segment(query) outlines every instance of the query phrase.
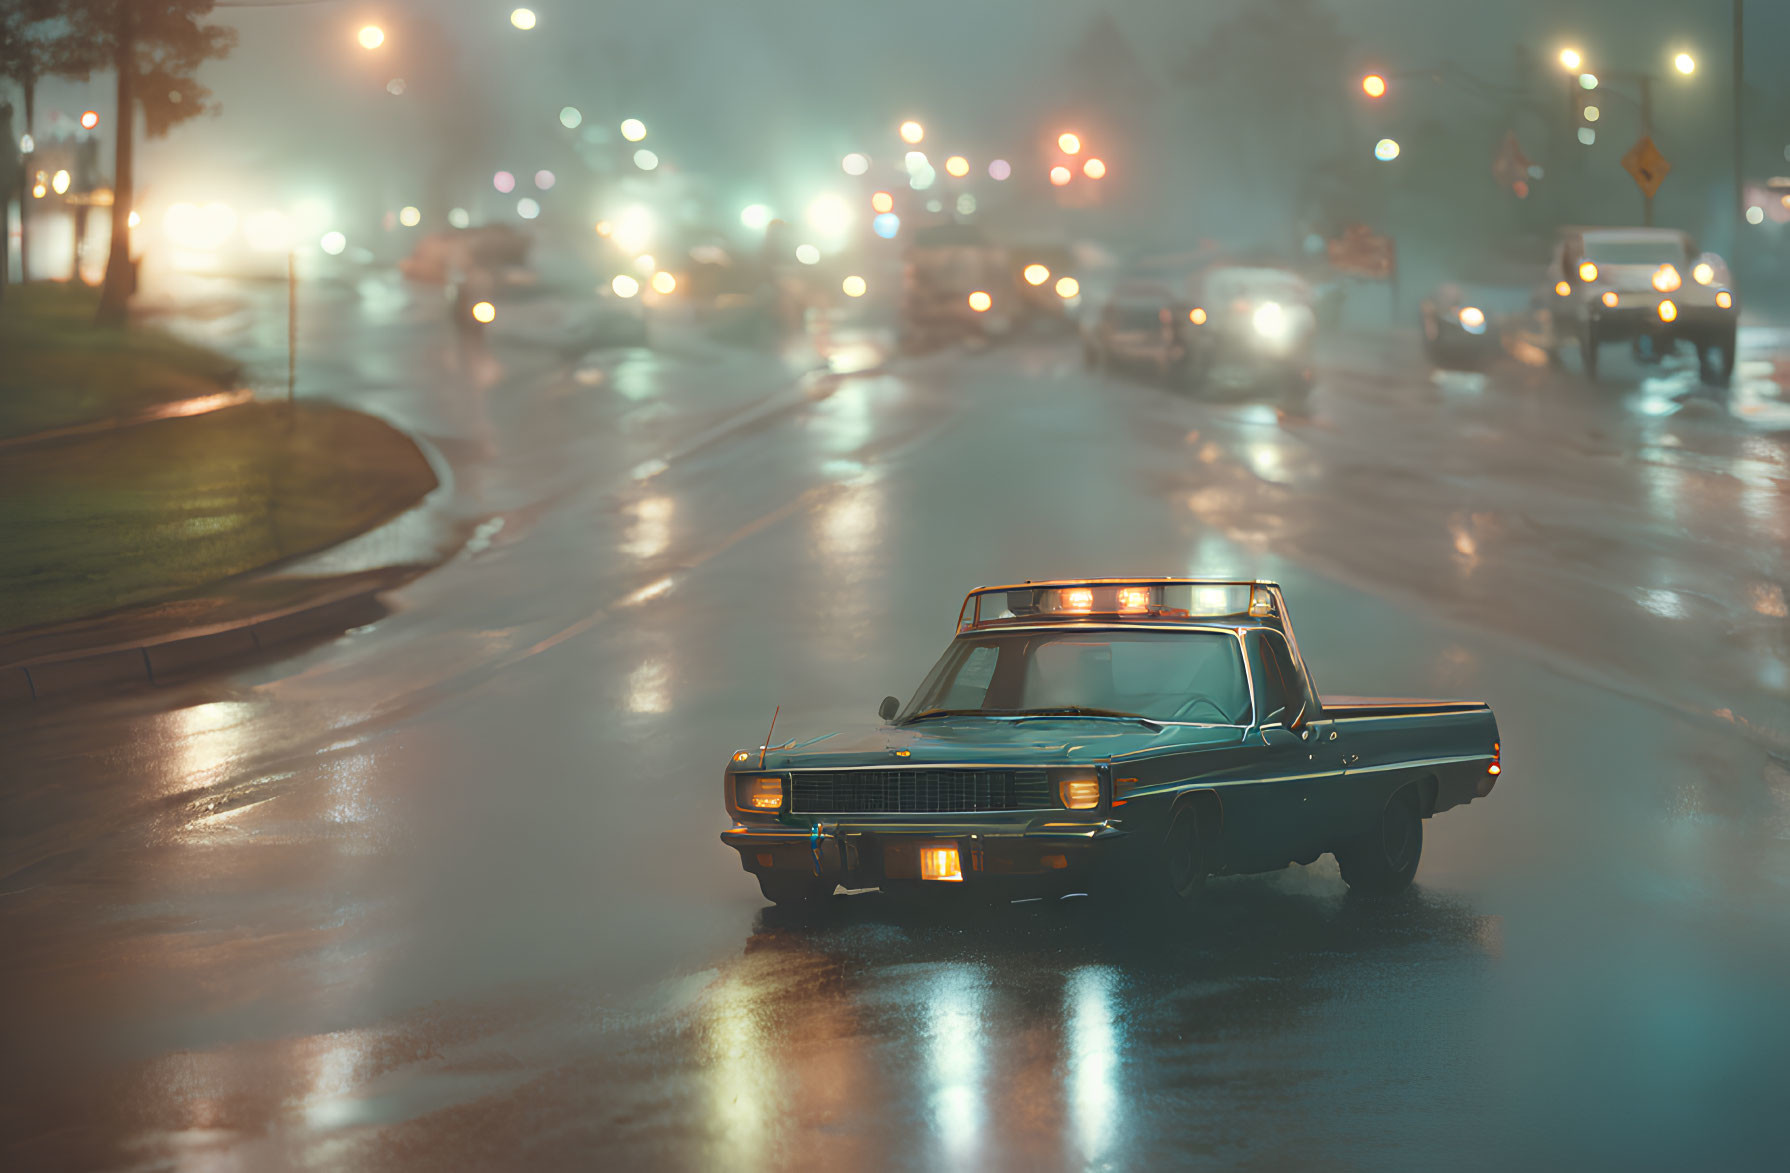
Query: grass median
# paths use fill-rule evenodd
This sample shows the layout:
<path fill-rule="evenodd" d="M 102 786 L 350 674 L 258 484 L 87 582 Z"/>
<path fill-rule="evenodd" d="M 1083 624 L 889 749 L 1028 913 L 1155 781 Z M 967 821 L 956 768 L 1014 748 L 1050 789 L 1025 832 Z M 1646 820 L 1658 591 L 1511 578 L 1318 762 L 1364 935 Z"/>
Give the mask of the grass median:
<path fill-rule="evenodd" d="M 372 528 L 414 505 L 437 485 L 427 461 L 411 439 L 378 419 L 350 410 L 320 405 L 249 404 L 190 418 L 172 419 L 81 437 L 21 446 L 0 452 L 0 631 L 51 623 L 192 592 L 218 580 L 327 547 Z"/>
<path fill-rule="evenodd" d="M 129 416 L 163 403 L 209 395 L 237 384 L 241 366 L 229 357 L 149 328 L 105 328 L 94 324 L 99 292 L 84 285 L 50 282 L 9 287 L 0 309 L 0 439 L 84 424 L 116 416 Z"/>

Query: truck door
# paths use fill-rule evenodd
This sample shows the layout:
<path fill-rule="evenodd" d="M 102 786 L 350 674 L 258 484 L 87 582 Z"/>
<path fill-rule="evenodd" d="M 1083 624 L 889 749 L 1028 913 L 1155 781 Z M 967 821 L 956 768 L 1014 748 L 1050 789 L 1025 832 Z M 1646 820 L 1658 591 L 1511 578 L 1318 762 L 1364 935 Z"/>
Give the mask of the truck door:
<path fill-rule="evenodd" d="M 1260 636 L 1264 669 L 1269 681 L 1283 689 L 1287 698 L 1286 729 L 1297 741 L 1288 743 L 1291 748 L 1288 791 L 1291 824 L 1286 833 L 1292 846 L 1291 857 L 1305 863 L 1327 848 L 1328 830 L 1334 823 L 1341 794 L 1345 751 L 1339 726 L 1322 713 L 1319 699 L 1284 637 L 1277 631 L 1263 631 Z"/>

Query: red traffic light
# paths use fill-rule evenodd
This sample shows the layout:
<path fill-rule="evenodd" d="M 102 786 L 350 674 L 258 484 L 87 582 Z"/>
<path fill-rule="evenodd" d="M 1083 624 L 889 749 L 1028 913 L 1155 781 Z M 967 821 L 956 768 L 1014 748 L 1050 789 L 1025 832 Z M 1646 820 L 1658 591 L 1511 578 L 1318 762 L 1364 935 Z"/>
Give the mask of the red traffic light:
<path fill-rule="evenodd" d="M 1387 87 L 1386 79 L 1382 76 L 1377 74 L 1368 74 L 1361 80 L 1361 88 L 1368 97 L 1378 99 L 1386 93 Z"/>
<path fill-rule="evenodd" d="M 92 130 L 98 126 L 100 119 L 98 112 L 94 110 L 88 110 L 83 112 L 80 118 L 80 124 L 83 129 Z"/>

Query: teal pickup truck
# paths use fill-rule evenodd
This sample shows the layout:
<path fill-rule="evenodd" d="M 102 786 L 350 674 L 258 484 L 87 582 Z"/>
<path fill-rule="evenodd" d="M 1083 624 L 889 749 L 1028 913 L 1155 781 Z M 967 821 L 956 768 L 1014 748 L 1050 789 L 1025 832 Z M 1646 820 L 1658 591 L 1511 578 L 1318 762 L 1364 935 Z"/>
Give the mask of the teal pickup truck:
<path fill-rule="evenodd" d="M 977 589 L 966 597 L 952 643 L 909 702 L 885 698 L 879 728 L 734 752 L 724 774 L 723 799 L 732 823 L 720 836 L 778 905 L 820 901 L 838 887 L 987 892 L 1016 896 L 1118 890 L 1184 907 L 1198 901 L 1206 876 L 1266 872 L 1334 853 L 1351 889 L 1385 895 L 1409 885 L 1419 864 L 1423 819 L 1490 794 L 1500 772 L 1498 730 L 1484 702 L 1319 696 L 1300 654 L 1281 590 L 1275 583 L 1164 578 L 1035 582 Z"/>

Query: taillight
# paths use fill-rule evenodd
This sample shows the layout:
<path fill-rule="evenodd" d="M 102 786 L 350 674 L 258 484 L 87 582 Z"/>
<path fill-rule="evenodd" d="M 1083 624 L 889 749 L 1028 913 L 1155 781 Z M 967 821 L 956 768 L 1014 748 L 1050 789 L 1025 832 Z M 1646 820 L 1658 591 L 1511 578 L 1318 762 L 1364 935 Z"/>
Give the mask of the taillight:
<path fill-rule="evenodd" d="M 1486 774 L 1476 783 L 1476 797 L 1484 797 L 1490 793 L 1501 773 L 1501 766 L 1500 762 L 1501 748 L 1500 743 L 1494 742 L 1491 758 L 1486 768 Z"/>

